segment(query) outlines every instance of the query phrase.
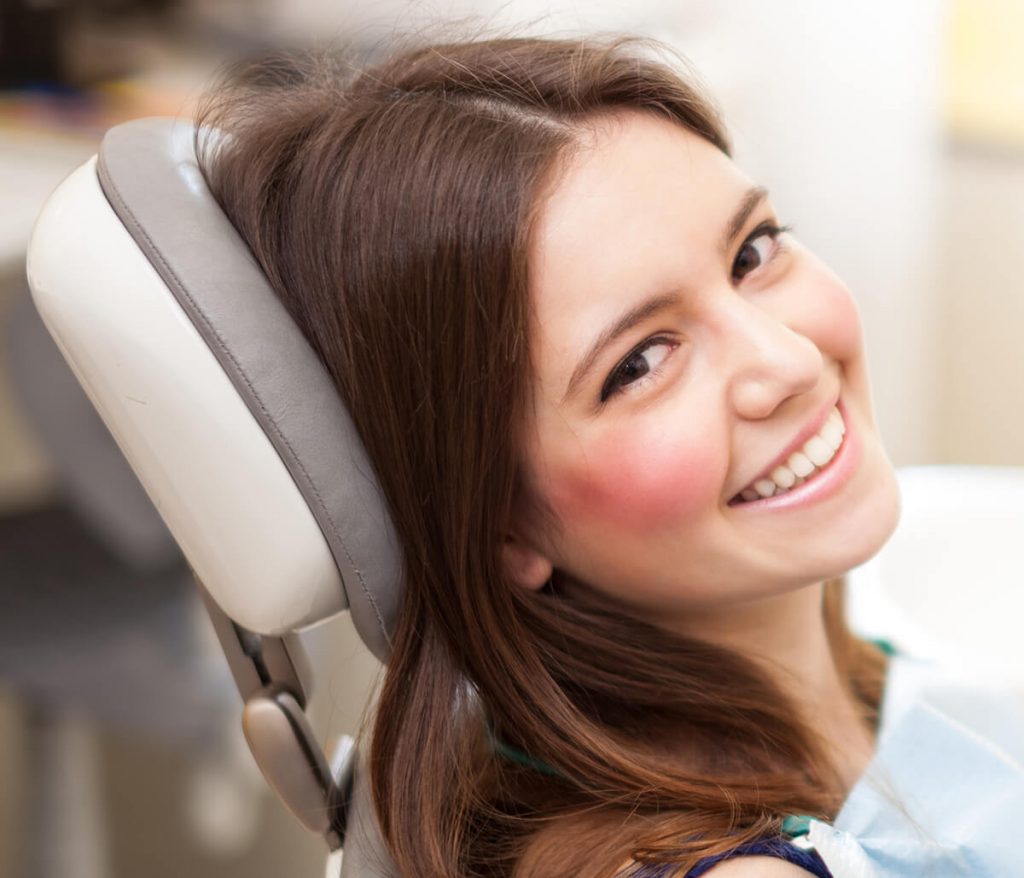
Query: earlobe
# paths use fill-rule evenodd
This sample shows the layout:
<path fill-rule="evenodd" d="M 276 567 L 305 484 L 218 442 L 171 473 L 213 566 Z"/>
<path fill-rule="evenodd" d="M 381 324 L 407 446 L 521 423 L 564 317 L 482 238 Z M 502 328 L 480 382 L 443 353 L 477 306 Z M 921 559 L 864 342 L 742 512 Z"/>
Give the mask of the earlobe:
<path fill-rule="evenodd" d="M 553 566 L 549 559 L 536 549 L 514 537 L 507 537 L 502 550 L 506 576 L 515 584 L 530 591 L 539 590 L 549 581 L 553 572 Z"/>

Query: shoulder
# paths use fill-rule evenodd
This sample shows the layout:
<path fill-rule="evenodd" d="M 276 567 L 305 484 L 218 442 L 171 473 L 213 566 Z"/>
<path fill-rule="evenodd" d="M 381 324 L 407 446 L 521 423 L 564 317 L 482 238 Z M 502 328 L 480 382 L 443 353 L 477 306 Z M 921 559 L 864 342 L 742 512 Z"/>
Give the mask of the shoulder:
<path fill-rule="evenodd" d="M 704 878 L 807 878 L 814 874 L 798 865 L 778 858 L 761 856 L 750 856 L 730 859 L 718 864 L 704 873 Z"/>
<path fill-rule="evenodd" d="M 632 814 L 632 820 L 616 814 L 614 820 L 592 812 L 584 815 L 566 815 L 556 819 L 535 833 L 527 845 L 514 873 L 515 878 L 563 878 L 567 875 L 613 875 L 617 878 L 719 878 L 820 878 L 831 875 L 817 856 L 801 849 L 781 837 L 755 838 L 725 854 L 704 858 L 699 863 L 688 865 L 640 865 L 631 858 L 638 835 L 637 816 Z M 691 835 L 684 827 L 674 826 L 678 837 Z"/>
<path fill-rule="evenodd" d="M 745 856 L 731 858 L 715 865 L 705 871 L 700 871 L 701 878 L 814 878 L 815 874 L 793 863 L 771 856 Z M 654 873 L 660 878 L 686 878 L 682 872 L 672 871 L 670 866 L 667 871 Z M 628 863 L 616 874 L 623 877 L 635 874 L 636 867 L 635 863 Z M 642 875 L 649 874 L 641 871 Z"/>

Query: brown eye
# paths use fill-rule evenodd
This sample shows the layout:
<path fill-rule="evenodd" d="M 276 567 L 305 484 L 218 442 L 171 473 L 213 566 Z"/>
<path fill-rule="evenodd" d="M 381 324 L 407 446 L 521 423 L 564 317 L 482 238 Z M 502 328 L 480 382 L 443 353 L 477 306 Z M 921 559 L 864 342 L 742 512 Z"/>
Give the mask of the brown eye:
<path fill-rule="evenodd" d="M 771 224 L 764 224 L 756 229 L 742 244 L 733 264 L 732 273 L 732 278 L 734 282 L 740 281 L 748 274 L 769 261 L 775 254 L 779 235 L 787 229 Z"/>
<path fill-rule="evenodd" d="M 611 396 L 656 370 L 668 355 L 675 344 L 665 339 L 651 339 L 642 346 L 631 352 L 612 372 L 602 389 L 600 399 L 603 403 Z"/>

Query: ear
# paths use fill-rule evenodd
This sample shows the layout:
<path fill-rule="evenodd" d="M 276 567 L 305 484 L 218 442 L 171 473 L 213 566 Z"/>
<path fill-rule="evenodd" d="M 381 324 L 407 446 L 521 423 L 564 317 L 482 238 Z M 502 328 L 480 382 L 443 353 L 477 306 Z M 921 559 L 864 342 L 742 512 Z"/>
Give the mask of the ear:
<path fill-rule="evenodd" d="M 514 583 L 520 587 L 533 591 L 540 590 L 549 580 L 553 572 L 553 564 L 544 554 L 515 535 L 508 535 L 502 548 L 503 560 L 506 576 Z"/>

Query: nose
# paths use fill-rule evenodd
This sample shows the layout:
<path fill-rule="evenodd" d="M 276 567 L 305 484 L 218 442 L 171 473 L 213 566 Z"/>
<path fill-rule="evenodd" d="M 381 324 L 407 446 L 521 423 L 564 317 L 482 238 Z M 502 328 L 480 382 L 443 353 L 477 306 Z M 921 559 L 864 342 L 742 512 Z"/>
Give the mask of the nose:
<path fill-rule="evenodd" d="M 812 339 L 795 330 L 774 315 L 743 298 L 734 296 L 725 303 L 726 315 L 720 327 L 725 330 L 724 338 L 731 353 L 728 391 L 734 409 L 741 418 L 757 420 L 769 417 L 785 400 L 813 389 L 819 381 L 824 365 L 822 353 Z"/>

